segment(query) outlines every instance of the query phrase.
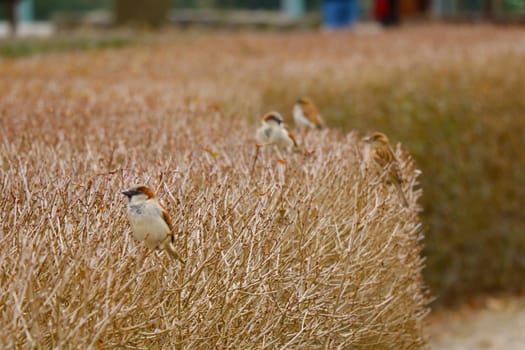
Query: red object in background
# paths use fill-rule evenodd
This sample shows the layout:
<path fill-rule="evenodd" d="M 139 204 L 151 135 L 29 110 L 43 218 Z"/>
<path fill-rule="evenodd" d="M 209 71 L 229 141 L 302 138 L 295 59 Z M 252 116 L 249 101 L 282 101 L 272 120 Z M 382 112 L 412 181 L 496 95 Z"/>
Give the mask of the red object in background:
<path fill-rule="evenodd" d="M 374 7 L 374 17 L 379 20 L 383 19 L 388 16 L 388 15 L 390 11 L 389 4 L 389 0 L 375 0 Z"/>

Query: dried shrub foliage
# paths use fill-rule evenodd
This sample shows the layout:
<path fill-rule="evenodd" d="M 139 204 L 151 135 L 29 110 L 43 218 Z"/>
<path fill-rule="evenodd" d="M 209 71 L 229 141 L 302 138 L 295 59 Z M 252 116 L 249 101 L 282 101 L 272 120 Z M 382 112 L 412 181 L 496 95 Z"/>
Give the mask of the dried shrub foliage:
<path fill-rule="evenodd" d="M 401 29 L 373 36 L 341 36 L 316 43 L 315 50 L 306 49 L 311 38 L 296 38 L 288 44 L 273 45 L 280 48 L 283 71 L 271 75 L 274 80 L 264 91 L 261 105 L 283 110 L 300 94 L 307 94 L 316 100 L 329 124 L 348 130 L 383 130 L 393 140 L 401 140 L 410 150 L 423 172 L 422 185 L 425 195 L 423 199 L 423 217 L 427 230 L 424 255 L 428 258 L 424 275 L 439 304 L 454 304 L 480 293 L 524 291 L 525 285 L 524 235 L 525 229 L 525 188 L 522 184 L 525 173 L 525 118 L 525 100 L 520 92 L 525 90 L 525 44 L 522 28 L 481 26 L 439 27 Z M 284 56 L 303 55 L 291 64 Z"/>
<path fill-rule="evenodd" d="M 441 303 L 456 304 L 475 294 L 501 292 L 520 292 L 524 289 L 525 263 L 522 253 L 525 249 L 523 234 L 525 230 L 525 189 L 522 184 L 525 173 L 525 156 L 521 150 L 525 149 L 525 99 L 518 96 L 517 91 L 525 91 L 524 53 L 502 51 L 498 57 L 487 57 L 479 62 L 468 60 L 469 64 L 453 62 L 428 72 L 416 69 L 410 74 L 422 83 L 420 88 L 401 83 L 396 92 L 385 92 L 386 99 L 378 102 L 376 106 L 388 118 L 378 117 L 375 122 L 391 130 L 412 150 L 418 164 L 423 170 L 422 184 L 426 195 L 422 203 L 425 209 L 423 220 L 428 226 L 425 254 L 427 258 L 426 278 Z"/>
<path fill-rule="evenodd" d="M 423 346 L 422 324 L 427 302 L 422 283 L 421 231 L 416 200 L 420 197 L 414 165 L 406 150 L 397 148 L 406 180 L 404 184 L 411 210 L 401 207 L 394 190 L 364 176 L 360 168 L 357 139 L 353 133 L 343 137 L 333 131 L 307 135 L 303 141 L 314 153 L 308 157 L 300 153 L 281 154 L 263 149 L 255 160 L 254 125 L 221 110 L 221 106 L 178 92 L 169 72 L 163 77 L 156 76 L 156 66 L 142 62 L 142 58 L 160 59 L 144 50 L 128 50 L 124 58 L 112 52 L 37 58 L 2 63 L 10 78 L 0 83 L 1 145 L 0 187 L 2 209 L 0 240 L 1 286 L 0 291 L 1 347 L 112 348 L 119 346 L 131 348 L 311 348 L 414 349 Z M 129 184 L 143 181 L 154 187 L 171 213 L 178 232 L 177 245 L 187 260 L 186 267 L 172 262 L 163 252 L 149 252 L 132 239 L 125 215 L 125 198 L 119 192 Z M 205 58 L 193 63 L 181 61 L 197 72 Z M 169 49 L 157 48 L 163 58 L 170 58 Z M 241 95 L 243 86 L 227 85 Z M 227 101 L 228 91 L 217 96 Z"/>

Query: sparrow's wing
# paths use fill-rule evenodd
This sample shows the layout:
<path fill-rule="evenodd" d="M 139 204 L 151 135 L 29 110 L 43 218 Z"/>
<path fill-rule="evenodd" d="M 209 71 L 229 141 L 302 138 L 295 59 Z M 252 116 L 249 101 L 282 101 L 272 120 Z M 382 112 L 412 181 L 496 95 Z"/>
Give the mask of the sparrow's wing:
<path fill-rule="evenodd" d="M 303 113 L 305 117 L 314 123 L 317 127 L 321 127 L 323 126 L 323 122 L 320 118 L 319 112 L 317 108 L 314 104 L 310 103 L 303 106 Z"/>
<path fill-rule="evenodd" d="M 396 180 L 399 185 L 403 182 L 403 178 L 399 164 L 399 162 L 393 150 L 390 145 L 388 145 L 388 149 L 392 159 L 392 164 L 390 168 L 390 172 L 392 177 Z M 405 201 L 406 203 L 406 198 Z"/>
<path fill-rule="evenodd" d="M 298 147 L 298 146 L 295 136 L 292 132 L 289 132 L 289 136 L 293 142 L 294 146 L 294 147 Z"/>
<path fill-rule="evenodd" d="M 403 206 L 408 207 L 408 203 L 401 186 L 402 181 L 402 177 L 398 162 L 396 158 L 390 145 L 385 145 L 385 147 L 377 147 L 374 159 L 387 174 L 387 182 L 391 182 L 395 187 L 402 202 Z"/>
<path fill-rule="evenodd" d="M 374 161 L 382 168 L 384 168 L 388 166 L 392 163 L 394 158 L 392 152 L 388 146 L 384 148 L 382 144 L 381 146 L 375 147 L 375 151 L 373 157 Z"/>
<path fill-rule="evenodd" d="M 294 147 L 298 147 L 298 145 L 294 134 L 286 127 L 284 128 L 288 135 L 291 140 L 292 140 Z"/>
<path fill-rule="evenodd" d="M 168 213 L 163 207 L 162 210 L 162 216 L 168 227 L 170 231 L 171 241 L 173 243 L 175 239 L 174 238 L 174 234 L 173 227 L 170 215 Z"/>
<path fill-rule="evenodd" d="M 379 147 L 376 149 L 375 160 L 383 169 L 387 168 L 388 178 L 395 182 L 400 183 L 402 182 L 402 178 L 398 163 L 396 158 L 390 145 L 384 145 L 384 147 Z"/>
<path fill-rule="evenodd" d="M 171 243 L 168 243 L 164 246 L 171 257 L 178 260 L 183 264 L 185 264 L 186 263 L 184 259 L 180 257 L 180 256 L 176 251 L 172 244 L 174 243 L 175 239 L 174 240 L 173 227 L 172 222 L 170 216 L 167 211 L 163 208 L 162 209 L 162 216 L 164 220 L 170 229 Z"/>
<path fill-rule="evenodd" d="M 375 163 L 379 169 L 381 173 L 387 172 L 390 178 L 390 169 L 393 162 L 393 155 L 387 145 L 379 144 L 375 145 L 372 158 Z"/>
<path fill-rule="evenodd" d="M 173 227 L 170 215 L 168 213 L 163 207 L 162 209 L 162 216 L 167 225 L 170 230 L 170 232 L 173 232 Z"/>

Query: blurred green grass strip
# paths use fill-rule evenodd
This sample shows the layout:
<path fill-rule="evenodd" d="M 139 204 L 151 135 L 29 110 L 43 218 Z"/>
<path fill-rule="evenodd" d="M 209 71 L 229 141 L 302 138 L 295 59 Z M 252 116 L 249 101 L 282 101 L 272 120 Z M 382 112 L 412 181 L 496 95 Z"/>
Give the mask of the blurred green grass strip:
<path fill-rule="evenodd" d="M 40 38 L 26 38 L 6 40 L 0 41 L 0 56 L 8 58 L 16 58 L 50 53 L 107 49 L 127 47 L 138 43 L 138 41 L 130 37 L 120 36 L 101 37 L 83 36 L 75 36 L 71 37 Z"/>

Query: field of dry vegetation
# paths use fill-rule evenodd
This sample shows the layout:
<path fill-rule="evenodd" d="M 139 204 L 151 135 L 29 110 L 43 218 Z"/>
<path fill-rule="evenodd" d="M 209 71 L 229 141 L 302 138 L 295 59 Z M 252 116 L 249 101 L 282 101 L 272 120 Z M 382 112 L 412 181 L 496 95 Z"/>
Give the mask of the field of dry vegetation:
<path fill-rule="evenodd" d="M 131 348 L 365 348 L 418 348 L 425 342 L 422 324 L 428 300 L 422 284 L 421 231 L 417 201 L 420 196 L 414 165 L 406 150 L 397 148 L 406 180 L 405 189 L 412 208 L 402 208 L 394 191 L 362 176 L 357 136 L 332 130 L 306 135 L 300 140 L 309 153 L 280 154 L 263 150 L 255 162 L 254 124 L 260 89 L 253 81 L 271 85 L 270 76 L 263 71 L 274 66 L 273 61 L 243 64 L 243 55 L 251 38 L 222 36 L 200 39 L 203 49 L 191 41 L 114 51 L 42 56 L 0 63 L 4 78 L 0 84 L 2 209 L 0 265 L 2 269 L 0 297 L 2 329 L 0 347 L 111 348 L 122 345 Z M 159 252 L 148 252 L 131 237 L 121 190 L 136 182 L 146 182 L 157 191 L 171 213 L 178 234 L 176 244 L 188 261 L 183 267 Z M 222 58 L 210 54 L 220 48 L 241 53 Z"/>
<path fill-rule="evenodd" d="M 431 228 L 429 255 L 435 273 L 428 279 L 437 287 L 450 287 L 462 274 L 449 276 L 440 259 L 456 260 L 454 243 L 441 249 L 442 238 L 463 228 L 450 219 L 448 192 L 439 190 L 457 180 L 450 170 L 436 176 L 435 159 L 425 159 L 425 154 L 453 157 L 448 142 L 460 148 L 474 140 L 446 138 L 463 134 L 447 118 L 463 123 L 456 111 L 471 115 L 469 101 L 480 101 L 475 111 L 484 112 L 485 103 L 476 96 L 461 102 L 459 96 L 469 96 L 471 80 L 483 72 L 499 82 L 501 69 L 490 65 L 503 57 L 518 70 L 525 51 L 523 33 L 515 29 L 430 27 L 402 30 L 372 35 L 301 33 L 166 33 L 141 46 L 112 50 L 50 54 L 14 60 L 0 60 L 0 185 L 2 210 L 0 220 L 0 286 L 1 347 L 112 348 L 118 345 L 133 348 L 297 348 L 416 349 L 425 345 L 424 320 L 429 299 L 422 278 L 423 258 L 421 254 L 424 226 Z M 132 239 L 125 215 L 126 199 L 119 192 L 137 181 L 148 184 L 155 189 L 170 212 L 178 234 L 176 243 L 188 262 L 182 267 L 160 252 L 149 252 Z M 292 101 L 306 93 L 318 102 L 331 129 L 298 137 L 308 154 L 262 152 L 256 160 L 253 134 L 261 114 L 278 108 L 290 123 Z M 386 132 L 415 154 L 417 166 L 423 168 L 425 224 L 421 224 L 419 200 L 422 194 L 411 157 L 403 147 L 395 147 L 401 162 L 410 209 L 401 207 L 393 190 L 363 176 L 358 141 L 363 132 L 378 129 Z M 480 79 L 485 101 L 498 101 L 489 80 Z M 498 136 L 515 126 L 512 112 L 499 116 L 505 121 Z M 517 73 L 505 80 L 507 89 L 525 85 Z"/>

